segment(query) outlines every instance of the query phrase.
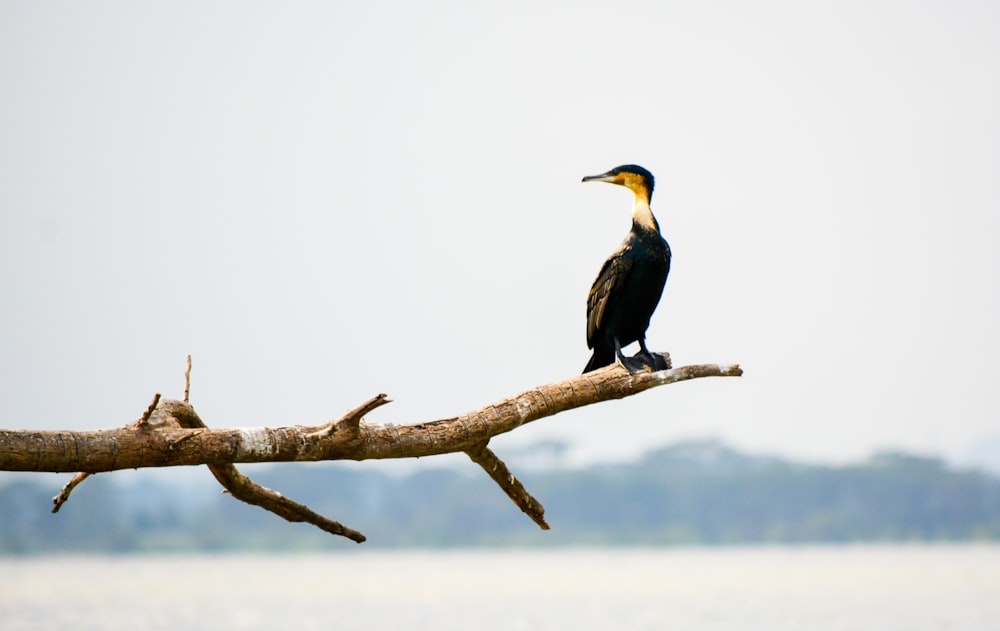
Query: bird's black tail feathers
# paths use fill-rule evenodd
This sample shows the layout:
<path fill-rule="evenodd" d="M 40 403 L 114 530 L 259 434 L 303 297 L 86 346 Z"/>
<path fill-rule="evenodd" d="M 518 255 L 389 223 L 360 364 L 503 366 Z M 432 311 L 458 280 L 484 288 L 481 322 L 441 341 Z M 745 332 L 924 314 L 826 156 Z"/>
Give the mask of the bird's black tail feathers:
<path fill-rule="evenodd" d="M 595 347 L 593 354 L 582 373 L 585 374 L 614 363 L 616 359 L 615 354 L 613 349 L 604 349 L 597 347 Z"/>

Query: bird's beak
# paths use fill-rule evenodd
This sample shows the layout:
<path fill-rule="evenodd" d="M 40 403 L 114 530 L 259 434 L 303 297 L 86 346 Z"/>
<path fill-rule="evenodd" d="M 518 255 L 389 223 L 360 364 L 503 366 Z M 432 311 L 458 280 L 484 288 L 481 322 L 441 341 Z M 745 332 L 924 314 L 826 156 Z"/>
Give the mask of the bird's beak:
<path fill-rule="evenodd" d="M 586 176 L 582 178 L 582 182 L 597 181 L 612 183 L 616 183 L 614 177 L 608 173 L 605 173 L 600 175 Z"/>

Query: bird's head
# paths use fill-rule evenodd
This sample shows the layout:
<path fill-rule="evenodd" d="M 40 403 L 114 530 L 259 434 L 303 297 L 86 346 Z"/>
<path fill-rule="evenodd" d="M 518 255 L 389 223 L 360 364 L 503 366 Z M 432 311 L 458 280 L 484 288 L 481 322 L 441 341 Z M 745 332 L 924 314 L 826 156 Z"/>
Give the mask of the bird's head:
<path fill-rule="evenodd" d="M 617 166 L 603 174 L 583 177 L 582 182 L 595 181 L 606 182 L 623 186 L 629 189 L 638 197 L 644 198 L 648 202 L 651 198 L 654 187 L 654 177 L 649 171 L 640 166 L 632 164 Z"/>

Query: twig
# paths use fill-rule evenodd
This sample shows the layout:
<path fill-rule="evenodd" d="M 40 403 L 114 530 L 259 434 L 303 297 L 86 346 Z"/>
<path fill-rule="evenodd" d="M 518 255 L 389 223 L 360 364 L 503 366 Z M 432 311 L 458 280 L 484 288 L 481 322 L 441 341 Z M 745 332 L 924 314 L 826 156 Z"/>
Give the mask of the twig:
<path fill-rule="evenodd" d="M 62 489 L 58 495 L 53 498 L 53 504 L 52 513 L 57 513 L 63 504 L 68 500 L 71 493 L 75 488 L 79 484 L 92 474 L 85 472 L 77 472 L 71 479 Z"/>
<path fill-rule="evenodd" d="M 481 466 L 494 481 L 501 487 L 511 500 L 543 530 L 549 530 L 549 526 L 544 518 L 544 508 L 524 487 L 509 470 L 507 466 L 488 448 L 487 443 L 483 443 L 465 452 L 477 464 Z"/>
<path fill-rule="evenodd" d="M 184 375 L 185 381 L 184 392 L 184 396 L 183 401 L 189 404 L 190 382 L 192 363 L 192 359 L 189 353 L 186 358 L 186 369 Z"/>
<path fill-rule="evenodd" d="M 380 393 L 352 409 L 336 420 L 330 421 L 318 430 L 310 433 L 305 436 L 308 438 L 317 438 L 331 435 L 335 432 L 342 426 L 347 429 L 356 431 L 359 427 L 364 415 L 381 406 L 389 403 L 393 400 L 387 398 L 386 393 Z"/>
<path fill-rule="evenodd" d="M 144 426 L 148 424 L 151 417 L 160 401 L 161 394 L 156 392 L 152 401 L 143 413 L 138 422 L 139 426 Z"/>
<path fill-rule="evenodd" d="M 186 434 L 182 436 L 172 443 L 170 444 L 169 449 L 173 450 L 177 448 L 184 442 L 191 439 L 196 437 L 202 433 L 205 429 L 199 429 L 197 430 Z"/>

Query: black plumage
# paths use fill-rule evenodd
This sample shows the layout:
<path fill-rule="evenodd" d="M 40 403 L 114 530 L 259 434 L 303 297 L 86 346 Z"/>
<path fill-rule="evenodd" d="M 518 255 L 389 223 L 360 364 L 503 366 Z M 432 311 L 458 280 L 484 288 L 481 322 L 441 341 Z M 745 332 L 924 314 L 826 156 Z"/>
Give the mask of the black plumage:
<path fill-rule="evenodd" d="M 597 176 L 584 177 L 583 181 L 601 181 L 625 186 L 633 192 L 632 228 L 623 242 L 604 264 L 594 282 L 587 299 L 587 343 L 593 354 L 583 373 L 614 363 L 617 356 L 631 373 L 643 364 L 655 370 L 669 366 L 665 358 L 651 354 L 645 346 L 645 336 L 651 316 L 659 302 L 670 269 L 671 255 L 669 246 L 660 233 L 658 224 L 649 207 L 655 180 L 650 172 L 638 165 L 623 165 Z M 620 349 L 633 342 L 638 342 L 641 350 L 635 357 L 639 362 L 623 356 Z"/>

